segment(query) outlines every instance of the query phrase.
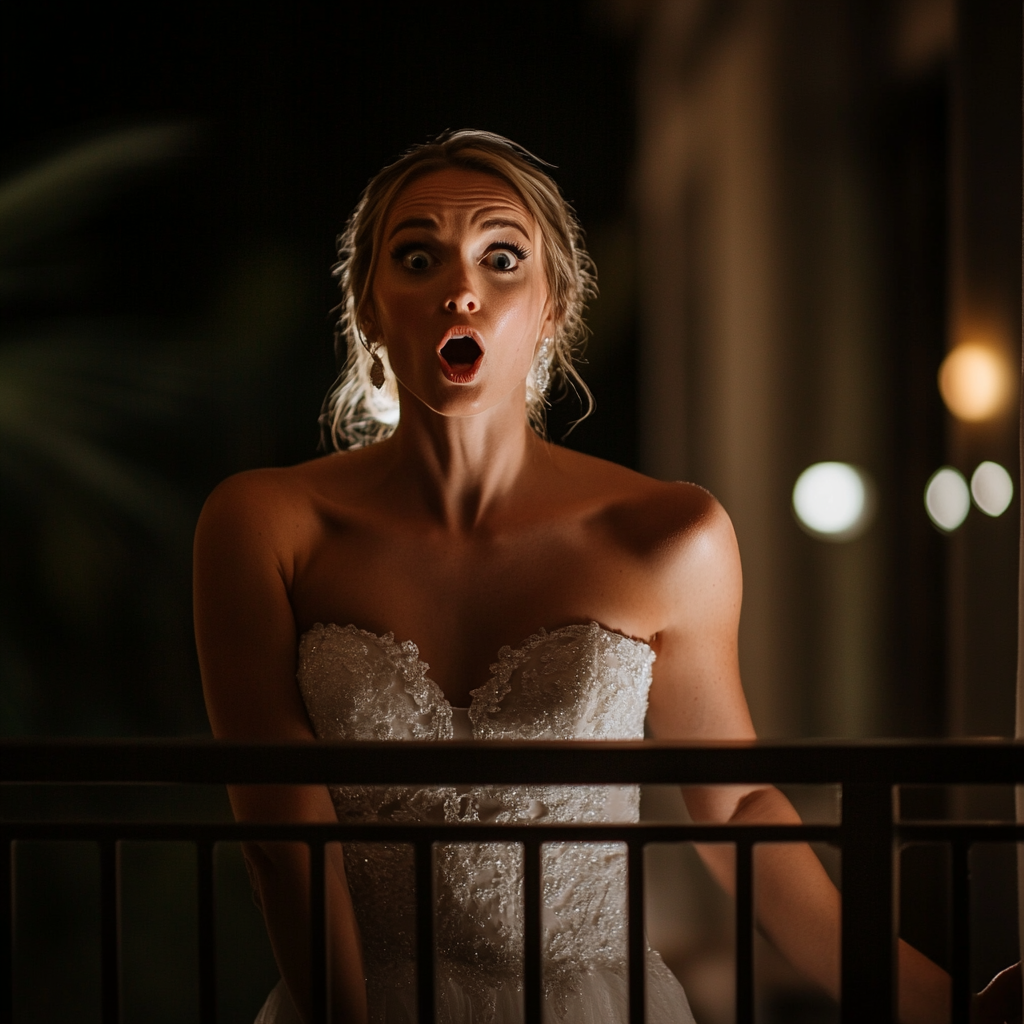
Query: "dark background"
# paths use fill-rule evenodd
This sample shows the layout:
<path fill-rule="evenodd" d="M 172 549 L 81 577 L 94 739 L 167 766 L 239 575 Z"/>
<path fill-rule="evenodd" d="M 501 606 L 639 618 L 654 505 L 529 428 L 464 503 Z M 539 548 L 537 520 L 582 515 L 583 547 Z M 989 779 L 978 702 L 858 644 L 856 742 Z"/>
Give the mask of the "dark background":
<path fill-rule="evenodd" d="M 566 443 L 631 466 L 642 466 L 638 361 L 642 329 L 634 169 L 644 125 L 641 61 L 654 50 L 648 14 L 671 3 L 558 1 L 506 5 L 297 4 L 230 9 L 142 6 L 114 12 L 84 5 L 7 5 L 0 28 L 0 735 L 206 735 L 207 729 L 191 631 L 191 531 L 205 495 L 230 472 L 315 457 L 319 406 L 333 379 L 334 240 L 369 176 L 407 147 L 447 128 L 480 127 L 508 135 L 558 167 L 555 176 L 579 214 L 601 274 L 602 296 L 589 313 L 594 334 L 583 374 L 597 396 L 597 411 Z M 886 497 L 888 629 L 879 731 L 907 735 L 1000 733 L 1012 703 L 1016 509 L 994 522 L 974 514 L 960 534 L 941 538 L 924 519 L 920 491 L 942 461 L 969 468 L 993 454 L 1015 469 L 1015 413 L 994 429 L 958 426 L 943 412 L 934 383 L 956 303 L 1003 304 L 1015 342 L 1019 322 L 1020 6 L 988 0 L 959 4 L 959 44 L 914 78 L 883 69 L 895 0 L 822 4 L 819 24 L 800 4 L 779 0 L 776 80 L 785 228 L 778 257 L 792 276 L 793 353 L 821 353 L 813 276 L 824 261 L 811 194 L 820 186 L 816 157 L 840 134 L 867 164 L 880 291 L 878 334 L 889 372 L 887 466 L 877 473 Z M 19 849 L 18 1003 L 23 1020 L 96 1019 L 97 974 L 87 952 L 96 935 L 94 851 Z M 195 1000 L 189 851 L 151 848 L 125 851 L 126 1020 L 188 1020 Z M 275 975 L 235 850 L 222 851 L 222 1006 L 226 1020 L 250 1020 Z M 183 797 L 149 791 L 115 801 L 107 793 L 4 794 L 3 814 L 126 814 L 149 817 L 228 813 L 220 792 Z M 903 923 L 916 943 L 943 959 L 942 857 L 919 850 L 905 856 Z M 1001 966 L 1015 939 L 1005 891 L 1014 866 L 1003 852 L 977 862 L 976 876 L 991 890 L 975 909 L 985 965 Z M 831 642 L 810 610 L 780 643 L 800 650 L 794 734 L 821 735 L 821 670 L 815 651 Z M 708 1 L 689 56 L 671 74 L 694 79 L 754 4 Z M 821 84 L 832 80 L 817 39 L 842 11 L 852 93 L 837 128 Z M 815 602 L 814 574 L 837 552 L 795 532 L 787 571 Z M 788 439 L 793 475 L 811 458 L 831 457 L 803 427 Z M 579 409 L 571 397 L 551 412 L 551 435 L 559 439 Z M 793 377 L 795 423 L 815 381 Z M 916 796 L 922 815 L 950 810 L 947 796 Z M 831 1012 L 813 999 L 789 1004 L 816 1021 Z M 1005 792 L 986 805 L 1005 810 Z"/>
<path fill-rule="evenodd" d="M 43 13 L 24 4 L 7 12 L 2 40 L 2 181 L 21 178 L 98 137 L 157 125 L 177 128 L 164 156 L 127 169 L 112 165 L 91 188 L 64 185 L 68 207 L 59 218 L 38 217 L 7 256 L 2 345 L 28 348 L 45 364 L 30 387 L 33 423 L 61 420 L 62 429 L 117 459 L 143 487 L 158 479 L 178 516 L 129 507 L 99 474 L 89 480 L 13 427 L 2 478 L 3 672 L 6 679 L 0 726 L 5 734 L 175 734 L 205 732 L 187 605 L 189 531 L 205 494 L 227 474 L 250 466 L 293 463 L 316 454 L 319 404 L 333 378 L 334 241 L 367 178 L 402 150 L 447 128 L 480 127 L 506 134 L 558 166 L 558 180 L 592 233 L 622 216 L 633 149 L 634 116 L 630 41 L 611 32 L 588 5 L 537 3 L 499 11 L 474 5 L 298 5 L 233 13 L 140 7 L 116 16 L 83 7 Z M 624 349 L 613 371 L 589 374 L 601 413 L 573 435 L 573 443 L 634 464 L 632 324 L 628 315 L 603 347 Z M 558 437 L 579 408 L 571 402 L 552 415 L 552 433 Z"/>
<path fill-rule="evenodd" d="M 474 5 L 301 4 L 198 11 L 142 5 L 114 13 L 93 7 L 7 6 L 0 38 L 0 734 L 138 736 L 208 734 L 191 631 L 190 554 L 193 525 L 206 494 L 226 475 L 254 466 L 291 464 L 317 455 L 320 402 L 333 380 L 334 240 L 369 177 L 406 148 L 448 128 L 476 127 L 507 134 L 550 162 L 598 250 L 603 234 L 620 238 L 634 146 L 633 47 L 586 4 L 570 2 L 499 8 Z M 22 843 L 17 848 L 16 1008 L 19 1021 L 98 1020 L 98 900 L 96 852 L 86 846 Z M 181 1021 L 196 1014 L 194 865 L 186 847 L 149 844 L 121 851 L 125 1021 Z M 219 994 L 222 1020 L 250 1022 L 277 974 L 235 847 L 219 851 L 218 900 Z M 570 442 L 631 465 L 636 462 L 634 325 L 628 264 L 586 373 L 600 410 Z M 2 813 L 20 818 L 40 815 L 222 818 L 229 813 L 222 791 L 111 793 L 82 790 L 4 792 Z M 571 399 L 551 412 L 551 435 L 559 437 L 580 409 Z"/>

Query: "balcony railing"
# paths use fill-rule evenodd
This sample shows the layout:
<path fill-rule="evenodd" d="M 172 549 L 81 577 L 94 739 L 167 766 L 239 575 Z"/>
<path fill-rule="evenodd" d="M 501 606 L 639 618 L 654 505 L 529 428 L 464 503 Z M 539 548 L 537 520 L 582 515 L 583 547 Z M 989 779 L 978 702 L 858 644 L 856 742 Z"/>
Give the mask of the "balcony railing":
<path fill-rule="evenodd" d="M 527 1024 L 541 1024 L 541 845 L 553 841 L 621 841 L 628 849 L 629 973 L 629 1022 L 645 1020 L 644 849 L 647 844 L 692 841 L 733 843 L 736 850 L 736 1021 L 745 1024 L 754 1021 L 752 848 L 759 843 L 821 841 L 842 850 L 841 1019 L 845 1024 L 894 1020 L 896 919 L 894 875 L 896 851 L 908 842 L 942 842 L 952 848 L 952 963 L 954 1022 L 968 1021 L 970 943 L 968 853 L 973 842 L 1024 842 L 1024 825 L 974 822 L 900 822 L 894 811 L 895 786 L 1024 783 L 1024 744 L 1007 741 L 744 744 L 693 745 L 644 742 L 588 743 L 394 743 L 258 745 L 187 741 L 6 742 L 0 745 L 0 781 L 7 783 L 221 784 L 225 783 L 462 784 L 839 784 L 843 796 L 840 824 L 771 825 L 386 825 L 24 821 L 0 821 L 0 844 L 8 878 L 13 871 L 12 844 L 18 840 L 87 841 L 99 844 L 101 871 L 101 988 L 103 1024 L 119 1022 L 118 842 L 143 840 L 194 842 L 198 860 L 200 1022 L 214 1024 L 217 1015 L 213 867 L 214 844 L 224 841 L 289 840 L 308 844 L 311 864 L 311 931 L 313 1019 L 318 1024 L 327 1020 L 326 933 L 324 915 L 324 843 L 381 839 L 415 846 L 419 1024 L 434 1022 L 432 844 L 447 841 L 513 841 L 525 846 L 524 995 Z M 13 1020 L 12 884 L 0 886 L 0 1023 Z"/>

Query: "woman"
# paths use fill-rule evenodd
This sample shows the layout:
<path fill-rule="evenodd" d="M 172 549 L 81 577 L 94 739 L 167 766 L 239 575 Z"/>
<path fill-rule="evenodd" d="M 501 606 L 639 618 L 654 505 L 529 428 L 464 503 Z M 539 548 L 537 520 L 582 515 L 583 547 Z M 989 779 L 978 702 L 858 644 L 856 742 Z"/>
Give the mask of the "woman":
<path fill-rule="evenodd" d="M 508 738 L 641 738 L 645 719 L 654 738 L 692 741 L 754 738 L 736 658 L 742 575 L 728 516 L 708 493 L 692 484 L 664 483 L 548 443 L 542 436 L 544 401 L 553 378 L 579 382 L 570 363 L 593 278 L 573 214 L 535 158 L 503 138 L 482 132 L 457 132 L 410 152 L 370 181 L 342 239 L 340 274 L 348 366 L 324 416 L 340 452 L 296 467 L 244 473 L 221 484 L 205 506 L 196 535 L 195 602 L 197 638 L 210 718 L 216 737 L 251 740 Z M 454 1022 L 520 1020 L 521 866 L 514 846 L 459 843 L 437 855 L 439 1019 Z M 410 854 L 406 848 L 352 845 L 329 856 L 328 884 L 331 993 L 335 1021 L 413 1021 Z M 545 854 L 545 994 L 549 1021 L 625 1020 L 624 856 L 619 846 L 566 844 Z M 639 805 L 636 787 L 456 789 L 282 786 L 231 788 L 232 805 L 239 820 L 635 821 Z M 788 958 L 829 992 L 838 993 L 838 897 L 809 847 L 773 848 L 759 861 L 758 916 Z M 264 1021 L 304 1018 L 309 1002 L 306 853 L 293 845 L 259 843 L 245 851 L 283 979 L 262 1013 Z M 688 788 L 688 810 L 698 822 L 797 822 L 792 805 L 773 787 Z M 901 949 L 901 1019 L 933 1022 L 948 1019 L 948 978 L 936 965 L 905 945 Z M 649 1020 L 692 1021 L 684 994 L 655 952 L 648 961 Z M 714 846 L 701 854 L 722 885 L 732 886 L 730 854 Z"/>

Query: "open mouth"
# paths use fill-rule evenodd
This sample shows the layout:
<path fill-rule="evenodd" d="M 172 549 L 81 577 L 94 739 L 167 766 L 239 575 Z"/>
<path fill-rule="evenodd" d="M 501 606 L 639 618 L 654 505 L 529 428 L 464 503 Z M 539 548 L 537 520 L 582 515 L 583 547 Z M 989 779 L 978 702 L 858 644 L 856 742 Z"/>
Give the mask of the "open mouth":
<path fill-rule="evenodd" d="M 474 378 L 482 360 L 483 350 L 478 341 L 469 334 L 454 334 L 443 343 L 438 351 L 443 371 L 448 379 L 457 383 L 466 383 Z"/>

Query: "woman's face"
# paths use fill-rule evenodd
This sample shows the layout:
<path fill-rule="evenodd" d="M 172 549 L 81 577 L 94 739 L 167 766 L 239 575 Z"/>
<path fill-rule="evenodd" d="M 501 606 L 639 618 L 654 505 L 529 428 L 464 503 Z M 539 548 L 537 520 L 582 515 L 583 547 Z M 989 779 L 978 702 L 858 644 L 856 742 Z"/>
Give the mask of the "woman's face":
<path fill-rule="evenodd" d="M 449 168 L 427 174 L 406 186 L 396 199 L 385 221 L 381 250 L 371 287 L 371 301 L 362 322 L 369 339 L 386 345 L 390 364 L 402 388 L 437 412 L 447 415 L 473 415 L 511 399 L 519 402 L 525 416 L 525 383 L 539 339 L 552 332 L 548 287 L 543 264 L 542 237 L 534 219 L 516 191 L 501 178 L 480 172 Z"/>

